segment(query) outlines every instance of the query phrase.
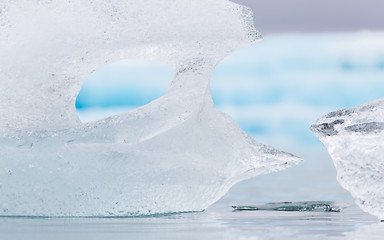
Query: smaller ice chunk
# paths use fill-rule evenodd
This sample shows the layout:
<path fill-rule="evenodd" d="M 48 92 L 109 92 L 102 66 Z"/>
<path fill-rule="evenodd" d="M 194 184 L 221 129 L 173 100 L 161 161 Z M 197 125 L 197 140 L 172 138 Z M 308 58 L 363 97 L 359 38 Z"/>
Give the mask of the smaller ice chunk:
<path fill-rule="evenodd" d="M 384 219 L 384 98 L 352 108 L 345 109 L 329 113 L 316 121 L 311 127 L 311 129 L 325 145 L 334 162 L 337 172 L 337 178 L 341 185 L 351 193 L 362 210 L 374 215 L 380 219 Z"/>
<path fill-rule="evenodd" d="M 232 206 L 235 211 L 297 211 L 330 212 L 340 212 L 342 208 L 344 208 L 343 204 L 338 204 L 333 202 L 327 201 L 306 201 L 302 202 L 276 202 L 268 203 L 260 205 L 244 206 Z"/>

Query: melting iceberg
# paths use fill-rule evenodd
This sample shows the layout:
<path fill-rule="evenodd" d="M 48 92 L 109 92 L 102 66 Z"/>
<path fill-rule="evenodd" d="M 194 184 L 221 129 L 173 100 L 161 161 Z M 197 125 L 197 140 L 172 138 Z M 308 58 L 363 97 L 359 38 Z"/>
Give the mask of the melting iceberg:
<path fill-rule="evenodd" d="M 334 162 L 337 172 L 337 179 L 344 188 L 351 192 L 352 196 L 356 199 L 356 203 L 365 211 L 378 217 L 384 220 L 384 99 L 380 99 L 357 107 L 332 112 L 319 119 L 311 126 L 311 130 L 317 135 L 327 148 Z"/>
<path fill-rule="evenodd" d="M 209 78 L 216 64 L 231 52 L 258 41 L 261 35 L 253 28 L 252 14 L 249 9 L 226 0 L 141 0 L 118 0 L 114 1 L 94 0 L 73 0 L 17 1 L 5 0 L 0 7 L 0 112 L 0 215 L 67 216 L 130 216 L 161 213 L 203 210 L 224 195 L 232 185 L 244 179 L 284 169 L 301 159 L 256 142 L 245 134 L 231 118 L 215 108 L 210 95 Z M 108 63 L 130 58 L 164 61 L 175 69 L 175 77 L 164 96 L 143 107 L 123 114 L 84 124 L 78 119 L 75 108 L 75 100 L 84 79 L 95 70 Z"/>

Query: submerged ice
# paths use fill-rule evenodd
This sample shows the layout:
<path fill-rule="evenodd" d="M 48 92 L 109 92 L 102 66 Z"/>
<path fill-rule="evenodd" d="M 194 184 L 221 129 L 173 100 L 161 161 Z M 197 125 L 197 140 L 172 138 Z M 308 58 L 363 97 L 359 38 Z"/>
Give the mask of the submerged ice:
<path fill-rule="evenodd" d="M 209 78 L 216 64 L 223 58 L 235 50 L 256 42 L 261 37 L 253 27 L 252 14 L 249 9 L 226 0 L 160 0 L 124 0 L 108 1 L 100 0 L 36 1 L 22 0 L 18 1 L 4 0 L 1 5 L 0 20 L 0 203 L 0 215 L 67 216 L 129 216 L 160 213 L 203 210 L 226 193 L 231 186 L 244 179 L 284 169 L 300 160 L 294 156 L 256 142 L 240 129 L 230 117 L 215 108 L 210 95 Z M 81 123 L 76 114 L 75 100 L 84 79 L 95 70 L 108 63 L 129 58 L 163 61 L 173 67 L 176 74 L 165 95 L 145 106 L 123 114 L 88 123 Z"/>
<path fill-rule="evenodd" d="M 378 217 L 384 220 L 384 99 L 380 99 L 362 105 L 357 107 L 332 112 L 319 119 L 311 126 L 311 130 L 317 135 L 327 148 L 334 162 L 337 172 L 337 178 L 341 185 L 350 192 L 355 199 L 357 204 L 365 211 Z"/>
<path fill-rule="evenodd" d="M 338 204 L 333 202 L 327 201 L 307 201 L 305 202 L 276 202 L 268 203 L 260 205 L 255 205 L 249 206 L 251 205 L 239 206 L 233 206 L 234 211 L 298 211 L 303 212 L 301 211 L 322 212 L 340 212 L 344 204 Z"/>

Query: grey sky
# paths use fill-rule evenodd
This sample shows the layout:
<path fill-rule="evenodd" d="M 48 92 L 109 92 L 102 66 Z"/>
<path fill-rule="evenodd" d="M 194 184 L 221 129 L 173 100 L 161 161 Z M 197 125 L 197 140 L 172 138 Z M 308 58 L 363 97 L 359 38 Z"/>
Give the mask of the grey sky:
<path fill-rule="evenodd" d="M 384 30 L 384 0 L 233 0 L 231 1 L 245 5 L 253 9 L 256 28 L 261 31 L 262 35 L 281 32 L 321 32 L 344 31 L 367 30 Z"/>

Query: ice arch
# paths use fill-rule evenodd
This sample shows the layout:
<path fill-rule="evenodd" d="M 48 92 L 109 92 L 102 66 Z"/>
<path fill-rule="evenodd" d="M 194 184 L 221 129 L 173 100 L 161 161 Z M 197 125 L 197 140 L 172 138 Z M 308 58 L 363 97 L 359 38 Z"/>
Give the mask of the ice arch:
<path fill-rule="evenodd" d="M 76 99 L 76 110 L 82 122 L 87 122 L 123 113 L 145 105 L 158 98 L 164 95 L 168 87 L 174 76 L 174 72 L 172 68 L 164 63 L 139 59 L 128 59 L 109 64 L 93 72 L 85 81 Z"/>
<path fill-rule="evenodd" d="M 236 49 L 256 42 L 261 37 L 253 25 L 252 14 L 249 9 L 226 0 L 141 0 L 81 0 L 19 1 L 5 0 L 0 17 L 0 74 L 2 81 L 0 96 L 0 170 L 1 187 L 0 192 L 0 215 L 47 216 L 133 216 L 149 214 L 203 210 L 222 196 L 236 183 L 247 178 L 282 170 L 300 161 L 297 157 L 257 142 L 247 136 L 231 118 L 214 107 L 209 89 L 209 79 L 216 63 Z M 175 68 L 175 76 L 164 97 L 158 99 L 143 107 L 127 113 L 84 124 L 77 117 L 75 106 L 76 95 L 80 90 L 82 82 L 90 73 L 106 64 L 129 58 L 139 58 L 164 62 Z"/>
<path fill-rule="evenodd" d="M 1 67 L 2 83 L 0 105 L 3 112 L 0 117 L 0 132 L 5 129 L 20 130 L 27 127 L 49 130 L 79 126 L 79 122 L 74 105 L 77 94 L 80 90 L 82 82 L 91 73 L 106 64 L 129 58 L 139 58 L 164 62 L 175 68 L 176 76 L 168 92 L 188 91 L 188 94 L 168 95 L 191 99 L 192 95 L 198 102 L 205 98 L 209 82 L 209 76 L 216 63 L 237 48 L 251 44 L 259 38 L 259 34 L 254 28 L 250 10 L 226 0 L 190 1 L 149 0 L 139 1 L 121 1 L 107 2 L 99 0 L 95 1 L 32 1 L 22 0 L 17 2 L 11 1 L 4 1 L 0 18 Z M 22 110 L 29 120 L 17 113 Z"/>

